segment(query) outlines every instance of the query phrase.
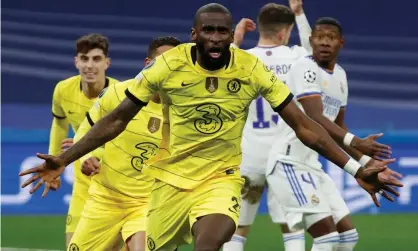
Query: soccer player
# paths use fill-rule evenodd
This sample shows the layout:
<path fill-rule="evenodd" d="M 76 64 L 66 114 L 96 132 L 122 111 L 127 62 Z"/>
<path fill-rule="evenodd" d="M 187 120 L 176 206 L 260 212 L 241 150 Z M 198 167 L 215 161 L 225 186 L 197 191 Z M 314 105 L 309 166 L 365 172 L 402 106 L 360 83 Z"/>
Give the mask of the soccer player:
<path fill-rule="evenodd" d="M 401 182 L 385 173 L 377 175 L 387 169 L 386 165 L 393 163 L 393 159 L 380 162 L 370 160 L 365 168 L 350 158 L 340 149 L 324 129 L 308 117 L 297 107 L 289 90 L 263 63 L 254 56 L 242 50 L 229 47 L 233 39 L 232 14 L 221 4 L 210 3 L 202 7 L 196 12 L 191 37 L 195 43 L 182 44 L 164 53 L 158 57 L 137 75 L 138 83 L 129 87 L 125 92 L 126 97 L 118 107 L 96 123 L 88 133 L 77 143 L 59 156 L 36 154 L 45 161 L 43 164 L 20 173 L 20 175 L 36 173 L 23 184 L 24 187 L 41 178 L 30 192 L 36 191 L 45 181 L 49 182 L 62 173 L 68 164 L 119 135 L 136 114 L 147 104 L 155 92 L 159 92 L 163 105 L 163 116 L 170 126 L 169 138 L 163 137 L 162 147 L 156 156 L 143 166 L 142 172 L 156 178 L 152 189 L 147 222 L 147 250 L 173 250 L 194 238 L 194 251 L 219 250 L 225 242 L 229 241 L 236 229 L 239 213 L 241 189 L 243 182 L 238 169 L 241 159 L 241 138 L 250 103 L 261 94 L 289 125 L 295 130 L 302 141 L 341 167 L 355 175 L 362 187 L 373 195 L 383 189 L 390 190 L 389 185 L 403 186 Z M 47 183 L 45 190 L 50 189 Z"/>
<path fill-rule="evenodd" d="M 104 145 L 104 150 L 95 156 L 100 156 L 100 164 L 97 157 L 89 157 L 83 164 L 83 173 L 89 175 L 93 174 L 89 191 L 89 198 L 86 203 L 80 221 L 72 238 L 68 250 L 104 250 L 114 246 L 121 232 L 124 241 L 130 251 L 139 250 L 145 250 L 145 230 L 147 210 L 152 185 L 154 180 L 150 177 L 142 174 L 142 164 L 156 154 L 161 143 L 162 125 L 162 108 L 158 94 L 152 97 L 150 102 L 130 122 L 124 132 Z M 116 108 L 125 97 L 124 91 L 131 85 L 137 85 L 137 79 L 131 79 L 109 87 L 90 110 L 75 136 L 75 143 L 99 120 Z M 149 47 L 145 65 L 149 64 L 155 57 L 180 44 L 179 40 L 173 37 L 161 37 L 152 41 Z M 87 169 L 94 166 L 94 169 Z"/>
<path fill-rule="evenodd" d="M 276 141 L 271 149 L 267 173 L 268 186 L 276 200 L 281 204 L 285 214 L 285 219 L 289 228 L 298 231 L 307 230 L 314 240 L 312 250 L 336 251 L 350 251 L 354 249 L 358 239 L 358 234 L 349 217 L 349 210 L 330 177 L 322 170 L 317 153 L 308 148 L 297 136 L 293 129 L 283 121 L 279 121 L 278 130 Z M 301 58 L 292 67 L 288 75 L 287 85 L 297 99 L 296 103 L 308 116 L 324 127 L 337 143 L 364 166 L 373 160 L 368 156 L 360 152 L 373 154 L 368 143 L 373 142 L 379 135 L 372 135 L 362 140 L 347 131 L 344 125 L 344 116 L 348 95 L 347 79 L 344 69 L 336 63 L 339 51 L 344 44 L 342 29 L 340 23 L 332 18 L 321 18 L 316 21 L 310 40 L 314 55 Z M 390 150 L 385 146 L 376 144 L 376 148 L 381 148 L 379 155 L 383 157 L 390 157 Z M 383 191 L 379 191 L 386 199 L 393 200 Z M 401 177 L 398 173 L 389 171 L 393 175 Z M 396 195 L 399 195 L 396 191 L 388 190 Z M 303 246 L 296 250 L 305 250 Z M 375 204 L 379 205 L 374 195 Z"/>
<path fill-rule="evenodd" d="M 75 65 L 79 72 L 79 75 L 68 78 L 59 82 L 54 89 L 52 110 L 53 118 L 50 134 L 49 153 L 54 156 L 58 155 L 66 148 L 72 146 L 72 139 L 67 139 L 70 124 L 74 132 L 76 132 L 84 118 L 86 113 L 91 107 L 102 90 L 118 81 L 106 76 L 105 73 L 110 64 L 110 60 L 108 56 L 109 47 L 109 43 L 107 38 L 100 34 L 90 34 L 80 37 L 76 42 L 76 48 Z M 68 244 L 79 220 L 80 215 L 87 197 L 87 192 L 89 183 L 89 179 L 81 174 L 78 160 L 75 164 L 74 173 L 75 177 L 73 187 L 72 198 L 70 202 L 66 225 L 66 243 Z"/>
<path fill-rule="evenodd" d="M 248 118 L 243 130 L 242 149 L 242 162 L 240 168 L 241 174 L 245 181 L 243 192 L 241 196 L 242 203 L 240 212 L 238 229 L 230 241 L 223 246 L 223 251 L 243 251 L 248 233 L 257 213 L 266 181 L 266 171 L 268 155 L 277 134 L 278 115 L 269 105 L 265 99 L 260 96 L 250 104 Z M 273 3 L 266 4 L 259 11 L 257 23 L 259 31 L 259 40 L 257 46 L 246 51 L 256 56 L 285 83 L 287 79 L 287 74 L 294 62 L 302 56 L 306 56 L 311 49 L 309 42 L 309 37 L 311 33 L 311 29 L 303 10 L 301 0 L 289 0 L 290 9 L 286 6 Z M 281 225 L 286 250 L 304 250 L 305 244 L 303 231 L 292 233 L 288 230 L 283 212 L 271 192 L 267 189 L 267 205 L 273 222 Z M 246 31 L 251 31 L 255 25 L 252 20 L 243 18 L 236 27 L 234 35 L 234 44 L 238 46 L 242 43 Z M 295 46 L 287 46 L 295 21 L 298 27 L 301 44 L 305 47 Z"/>

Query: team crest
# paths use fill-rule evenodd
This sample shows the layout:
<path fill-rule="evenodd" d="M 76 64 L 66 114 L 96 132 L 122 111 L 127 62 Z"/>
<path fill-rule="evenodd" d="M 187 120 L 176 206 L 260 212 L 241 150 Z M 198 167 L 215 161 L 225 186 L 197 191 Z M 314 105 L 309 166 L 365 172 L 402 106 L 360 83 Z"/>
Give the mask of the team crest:
<path fill-rule="evenodd" d="M 68 250 L 71 251 L 79 251 L 79 247 L 74 243 L 71 243 Z"/>
<path fill-rule="evenodd" d="M 230 81 L 229 81 L 227 85 L 227 88 L 230 93 L 237 93 L 241 88 L 241 84 L 239 80 L 238 79 L 234 79 Z"/>
<path fill-rule="evenodd" d="M 150 117 L 148 124 L 148 130 L 152 133 L 154 133 L 158 131 L 160 127 L 161 119 L 153 117 Z"/>
<path fill-rule="evenodd" d="M 218 78 L 214 77 L 207 77 L 206 80 L 206 84 L 205 86 L 207 91 L 211 92 L 209 93 L 214 93 L 218 88 Z"/>
<path fill-rule="evenodd" d="M 70 225 L 70 224 L 72 221 L 72 215 L 68 214 L 66 220 L 66 225 Z"/>
<path fill-rule="evenodd" d="M 311 198 L 311 203 L 315 206 L 317 206 L 320 202 L 319 198 L 314 194 L 313 194 Z"/>
<path fill-rule="evenodd" d="M 328 83 L 329 82 L 325 81 L 323 83 L 324 88 L 328 88 Z"/>
<path fill-rule="evenodd" d="M 147 238 L 147 244 L 148 248 L 150 251 L 154 251 L 156 247 L 154 240 L 149 236 Z"/>

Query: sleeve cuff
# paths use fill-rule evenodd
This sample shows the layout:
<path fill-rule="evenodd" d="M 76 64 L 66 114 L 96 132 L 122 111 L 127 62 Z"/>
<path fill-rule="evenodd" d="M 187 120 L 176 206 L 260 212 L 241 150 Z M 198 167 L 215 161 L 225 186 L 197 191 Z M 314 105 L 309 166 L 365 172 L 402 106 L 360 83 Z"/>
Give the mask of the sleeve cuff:
<path fill-rule="evenodd" d="M 304 92 L 306 93 L 302 93 L 296 96 L 296 99 L 300 99 L 305 98 L 311 96 L 320 96 L 321 94 L 321 92 Z"/>
<path fill-rule="evenodd" d="M 55 114 L 52 112 L 52 114 L 55 118 L 60 119 L 64 119 L 67 117 L 65 116 L 59 116 Z"/>
<path fill-rule="evenodd" d="M 144 102 L 139 99 L 128 90 L 130 89 L 126 89 L 125 92 L 125 94 L 127 97 L 128 98 L 138 106 L 142 107 L 147 105 L 148 102 Z"/>
<path fill-rule="evenodd" d="M 291 93 L 289 93 L 289 94 L 286 98 L 280 105 L 273 109 L 274 111 L 278 113 L 286 107 L 293 99 L 294 95 Z"/>

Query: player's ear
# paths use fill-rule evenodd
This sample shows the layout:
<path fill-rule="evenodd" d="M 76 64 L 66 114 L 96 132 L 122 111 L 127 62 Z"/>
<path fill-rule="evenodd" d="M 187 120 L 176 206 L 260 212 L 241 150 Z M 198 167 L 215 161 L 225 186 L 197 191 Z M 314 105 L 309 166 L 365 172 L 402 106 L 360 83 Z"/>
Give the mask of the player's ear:
<path fill-rule="evenodd" d="M 146 66 L 153 60 L 151 59 L 147 57 L 146 57 L 144 61 L 144 66 Z"/>
<path fill-rule="evenodd" d="M 197 34 L 195 29 L 193 28 L 191 28 L 191 32 L 190 37 L 191 41 L 195 42 L 197 39 Z"/>
<path fill-rule="evenodd" d="M 312 36 L 310 36 L 309 39 L 310 47 L 313 48 L 312 41 Z"/>
<path fill-rule="evenodd" d="M 110 66 L 111 60 L 109 57 L 106 57 L 106 65 L 105 69 L 106 71 L 109 66 Z"/>
<path fill-rule="evenodd" d="M 234 41 L 234 37 L 235 31 L 233 28 L 231 32 L 230 42 L 233 43 Z"/>
<path fill-rule="evenodd" d="M 343 48 L 344 48 L 345 42 L 344 37 L 341 37 L 340 44 L 340 49 Z"/>
<path fill-rule="evenodd" d="M 74 64 L 77 69 L 78 69 L 78 58 L 76 55 L 74 58 Z"/>

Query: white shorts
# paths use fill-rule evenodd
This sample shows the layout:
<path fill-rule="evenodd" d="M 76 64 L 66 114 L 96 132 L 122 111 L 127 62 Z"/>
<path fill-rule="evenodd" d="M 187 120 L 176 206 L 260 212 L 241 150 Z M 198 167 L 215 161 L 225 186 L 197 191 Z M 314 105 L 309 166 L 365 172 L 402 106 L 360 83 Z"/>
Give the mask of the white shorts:
<path fill-rule="evenodd" d="M 252 225 L 257 213 L 264 188 L 266 184 L 266 176 L 265 174 L 267 159 L 260 158 L 256 158 L 243 154 L 241 167 L 240 168 L 241 175 L 246 180 L 243 188 L 239 221 L 239 226 L 247 226 Z M 285 223 L 283 216 L 284 214 L 279 204 L 268 188 L 267 189 L 267 204 L 271 218 L 274 223 Z"/>
<path fill-rule="evenodd" d="M 292 229 L 301 227 L 306 228 L 316 222 L 304 222 L 305 216 L 319 213 L 322 217 L 309 217 L 309 219 L 314 219 L 318 222 L 324 215 L 328 214 L 333 217 L 335 223 L 337 223 L 344 217 L 350 213 L 348 208 L 333 181 L 323 170 L 310 169 L 303 165 L 295 165 L 283 163 L 277 160 L 268 164 L 274 163 L 274 169 L 267 177 L 267 181 L 269 188 L 282 207 L 287 224 Z"/>

